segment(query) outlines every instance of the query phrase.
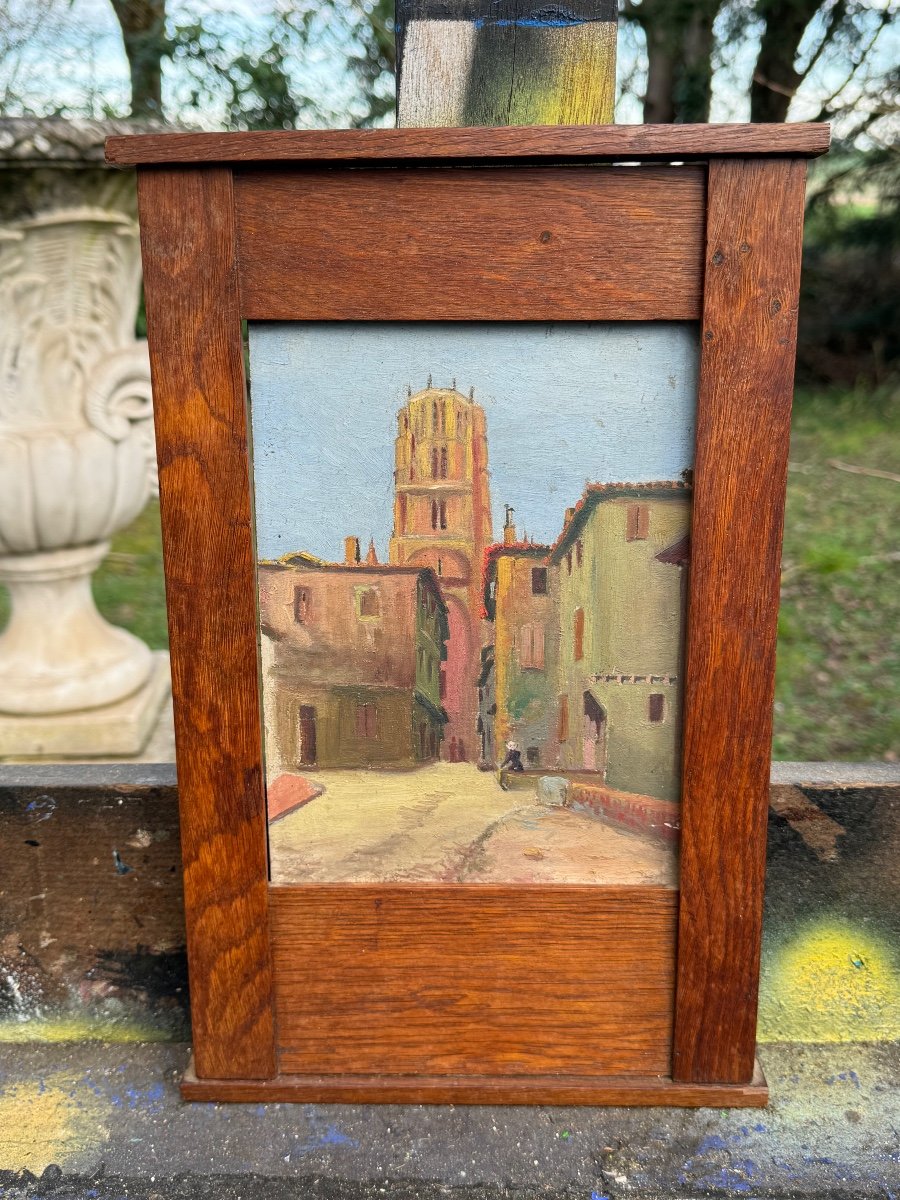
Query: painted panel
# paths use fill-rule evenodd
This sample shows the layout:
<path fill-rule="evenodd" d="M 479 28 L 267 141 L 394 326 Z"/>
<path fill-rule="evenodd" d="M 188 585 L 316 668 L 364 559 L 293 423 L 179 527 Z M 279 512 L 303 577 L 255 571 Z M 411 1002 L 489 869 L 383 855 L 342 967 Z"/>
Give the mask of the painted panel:
<path fill-rule="evenodd" d="M 682 669 L 697 366 L 697 331 L 691 323 L 457 324 L 250 323 L 249 352 L 260 614 L 260 655 L 272 880 L 278 882 L 595 883 L 677 886 Z"/>

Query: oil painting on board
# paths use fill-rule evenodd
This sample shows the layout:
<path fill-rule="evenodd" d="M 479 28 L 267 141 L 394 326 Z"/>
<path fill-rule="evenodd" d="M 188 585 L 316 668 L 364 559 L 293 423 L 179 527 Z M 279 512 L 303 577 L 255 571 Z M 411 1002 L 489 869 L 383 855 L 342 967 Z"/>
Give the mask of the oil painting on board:
<path fill-rule="evenodd" d="M 697 363 L 696 326 L 686 323 L 531 325 L 250 323 L 249 358 L 270 873 L 272 881 L 657 884 L 677 887 L 681 716 Z"/>

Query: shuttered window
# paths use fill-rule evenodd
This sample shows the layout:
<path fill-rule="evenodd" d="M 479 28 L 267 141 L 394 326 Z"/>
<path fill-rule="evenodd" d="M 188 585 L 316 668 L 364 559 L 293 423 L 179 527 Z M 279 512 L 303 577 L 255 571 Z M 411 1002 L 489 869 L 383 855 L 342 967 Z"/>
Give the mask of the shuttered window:
<path fill-rule="evenodd" d="M 523 668 L 538 669 L 544 669 L 544 626 L 539 623 L 535 623 L 522 626 L 520 632 L 520 664 Z"/>
<path fill-rule="evenodd" d="M 647 505 L 636 504 L 628 506 L 626 517 L 626 541 L 646 540 L 649 534 L 649 509 Z"/>
<path fill-rule="evenodd" d="M 573 627 L 573 657 L 576 662 L 583 658 L 584 650 L 584 610 L 580 608 L 575 609 Z"/>
<path fill-rule="evenodd" d="M 562 743 L 568 740 L 569 732 L 569 720 L 568 695 L 560 695 L 559 700 L 557 735 L 557 740 Z"/>

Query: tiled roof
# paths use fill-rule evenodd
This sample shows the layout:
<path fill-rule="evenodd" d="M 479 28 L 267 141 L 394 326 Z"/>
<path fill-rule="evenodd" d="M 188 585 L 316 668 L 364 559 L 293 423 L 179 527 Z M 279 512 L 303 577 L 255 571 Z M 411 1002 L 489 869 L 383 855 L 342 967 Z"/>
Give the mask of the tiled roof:
<path fill-rule="evenodd" d="M 364 562 L 347 563 L 322 560 L 304 551 L 289 553 L 276 560 L 259 560 L 258 566 L 284 569 L 299 568 L 361 575 L 393 575 L 413 577 L 418 576 L 423 577 L 436 596 L 443 602 L 439 580 L 433 568 L 421 565 L 405 565 L 385 563 L 371 564 Z"/>
<path fill-rule="evenodd" d="M 649 498 L 673 494 L 688 494 L 691 490 L 691 484 L 683 480 L 659 480 L 647 482 L 627 482 L 593 483 L 587 485 L 584 493 L 577 503 L 572 515 L 564 525 L 548 556 L 549 561 L 557 561 L 573 539 L 582 529 L 590 512 L 599 504 L 605 501 L 626 498 Z"/>

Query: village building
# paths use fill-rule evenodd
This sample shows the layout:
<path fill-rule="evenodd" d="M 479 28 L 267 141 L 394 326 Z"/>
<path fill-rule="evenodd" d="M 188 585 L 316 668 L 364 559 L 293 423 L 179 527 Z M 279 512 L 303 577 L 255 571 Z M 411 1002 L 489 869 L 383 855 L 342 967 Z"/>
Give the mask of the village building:
<path fill-rule="evenodd" d="M 435 575 L 429 567 L 379 564 L 372 544 L 364 562 L 360 560 L 358 540 L 347 538 L 345 563 L 330 563 L 301 552 L 258 564 L 264 707 L 268 774 L 316 767 L 404 766 L 438 757 L 447 719 L 440 699 L 441 673 L 448 636 L 448 611 Z"/>
<path fill-rule="evenodd" d="M 610 788 L 668 800 L 679 799 L 681 709 L 687 566 L 689 554 L 690 490 L 686 483 L 664 481 L 644 484 L 613 483 L 589 485 L 577 507 L 567 511 L 565 525 L 547 561 L 558 573 L 560 635 L 555 725 L 560 765 L 567 770 L 596 772 Z"/>
<path fill-rule="evenodd" d="M 488 445 L 484 410 L 474 402 L 474 391 L 467 397 L 453 387 L 433 387 L 430 377 L 426 388 L 410 396 L 398 413 L 395 452 L 393 532 L 389 544 L 389 563 L 398 566 L 430 568 L 436 576 L 447 607 L 449 638 L 442 674 L 442 703 L 448 719 L 445 730 L 443 756 L 464 760 L 477 758 L 477 683 L 481 669 L 482 633 L 481 592 L 484 551 L 493 541 L 488 474 Z"/>
<path fill-rule="evenodd" d="M 491 696 L 492 714 L 482 700 L 480 715 L 485 761 L 493 763 L 494 754 L 504 755 L 507 744 L 513 743 L 519 748 L 525 768 L 536 768 L 555 764 L 557 753 L 555 721 L 559 644 L 559 629 L 557 568 L 546 563 L 550 546 L 518 541 L 508 508 L 503 543 L 490 547 L 486 554 L 484 604 L 486 617 L 493 627 L 493 670 L 480 689 Z M 488 746 L 492 757 L 487 759 Z"/>

